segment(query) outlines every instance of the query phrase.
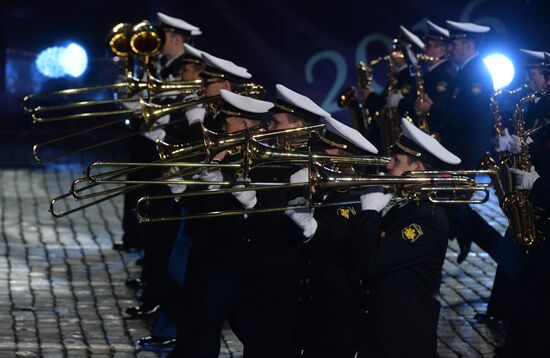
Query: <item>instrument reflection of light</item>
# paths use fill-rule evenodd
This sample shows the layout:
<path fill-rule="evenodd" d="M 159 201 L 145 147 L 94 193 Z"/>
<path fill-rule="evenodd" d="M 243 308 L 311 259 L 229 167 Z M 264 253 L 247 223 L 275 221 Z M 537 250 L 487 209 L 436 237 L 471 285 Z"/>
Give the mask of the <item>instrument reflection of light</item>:
<path fill-rule="evenodd" d="M 491 54 L 493 55 L 486 56 L 483 60 L 489 71 L 492 77 L 495 90 L 501 89 L 511 83 L 514 77 L 515 73 L 515 69 L 513 64 L 511 60 L 507 57 L 501 54 Z"/>
<path fill-rule="evenodd" d="M 68 75 L 74 77 L 78 77 L 82 75 L 87 68 L 88 58 L 85 50 L 80 46 L 74 43 L 72 43 L 65 47 L 51 47 L 44 50 L 38 55 L 35 63 L 39 71 L 45 76 L 51 78 L 59 78 Z"/>

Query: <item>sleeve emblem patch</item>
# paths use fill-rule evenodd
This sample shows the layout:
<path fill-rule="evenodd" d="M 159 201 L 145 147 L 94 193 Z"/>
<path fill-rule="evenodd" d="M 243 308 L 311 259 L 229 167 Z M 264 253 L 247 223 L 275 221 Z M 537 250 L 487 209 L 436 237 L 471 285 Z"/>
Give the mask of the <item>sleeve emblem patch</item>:
<path fill-rule="evenodd" d="M 407 241 L 412 242 L 416 241 L 419 237 L 423 235 L 423 232 L 420 226 L 414 223 L 413 224 L 406 226 L 402 231 L 402 238 Z"/>
<path fill-rule="evenodd" d="M 349 219 L 351 215 L 355 215 L 356 213 L 356 211 L 354 207 L 349 207 L 349 206 L 347 207 L 341 207 L 337 209 L 337 215 L 346 218 L 344 219 Z"/>
<path fill-rule="evenodd" d="M 447 83 L 443 81 L 440 81 L 437 85 L 437 91 L 442 93 L 446 91 L 447 89 Z"/>

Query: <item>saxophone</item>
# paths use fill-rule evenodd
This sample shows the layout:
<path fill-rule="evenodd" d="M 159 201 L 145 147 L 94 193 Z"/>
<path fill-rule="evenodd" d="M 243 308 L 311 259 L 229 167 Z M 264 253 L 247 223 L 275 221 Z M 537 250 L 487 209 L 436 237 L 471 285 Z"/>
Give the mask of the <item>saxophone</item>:
<path fill-rule="evenodd" d="M 347 107 L 351 117 L 353 127 L 366 137 L 370 137 L 370 123 L 368 120 L 363 103 L 357 99 L 356 94 L 355 96 L 356 91 L 355 87 L 350 87 L 343 91 L 336 102 L 340 108 Z M 373 78 L 373 72 L 372 67 L 368 66 L 362 61 L 357 64 L 359 83 L 360 88 L 367 88 L 371 85 Z"/>
<path fill-rule="evenodd" d="M 426 97 L 426 93 L 422 71 L 421 67 L 419 63 L 419 57 L 417 57 L 417 61 L 412 65 L 412 70 L 414 74 L 415 79 L 416 91 L 416 97 L 419 101 L 423 101 Z M 418 128 L 425 132 L 425 133 L 430 134 L 429 125 L 427 117 L 427 113 L 423 113 L 425 114 L 417 115 L 417 120 Z"/>
<path fill-rule="evenodd" d="M 373 114 L 371 121 L 374 119 L 378 125 L 379 131 L 381 154 L 384 155 L 389 155 L 389 147 L 395 143 L 399 138 L 401 134 L 401 127 L 397 109 L 386 106 Z M 397 79 L 395 71 L 395 61 L 393 56 L 404 56 L 400 53 L 393 53 L 373 60 L 368 64 L 372 66 L 382 61 L 387 62 L 388 79 L 388 83 L 383 93 L 384 98 L 388 94 L 396 90 L 397 86 Z"/>
<path fill-rule="evenodd" d="M 544 236 L 541 230 L 537 229 L 537 219 L 539 215 L 538 211 L 529 199 L 529 192 L 525 190 L 513 190 L 507 193 L 503 200 L 502 207 L 509 219 L 511 229 L 517 244 L 521 247 L 527 249 L 544 240 Z M 540 96 L 544 96 L 546 92 L 534 92 L 522 98 L 516 106 L 512 116 L 513 123 L 516 134 L 521 140 L 521 149 L 519 153 L 511 156 L 511 164 L 514 168 L 529 172 L 531 165 L 531 160 L 527 142 L 528 134 L 525 129 L 525 111 L 522 106 L 532 101 Z"/>

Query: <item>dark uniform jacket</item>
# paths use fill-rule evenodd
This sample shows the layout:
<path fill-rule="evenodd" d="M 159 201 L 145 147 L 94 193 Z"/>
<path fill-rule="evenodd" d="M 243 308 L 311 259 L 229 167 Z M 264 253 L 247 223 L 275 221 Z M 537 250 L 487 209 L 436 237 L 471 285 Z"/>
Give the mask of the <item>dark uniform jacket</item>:
<path fill-rule="evenodd" d="M 447 59 L 440 63 L 430 71 L 424 75 L 424 83 L 426 92 L 428 96 L 436 106 L 441 107 L 445 106 L 449 97 L 450 91 L 450 87 L 452 86 L 457 74 L 456 65 L 451 61 Z M 440 117 L 439 119 L 435 113 L 428 116 L 430 131 L 440 133 L 443 129 L 444 124 Z"/>
<path fill-rule="evenodd" d="M 449 98 L 445 107 L 440 109 L 437 105 L 432 106 L 432 113 L 442 120 L 443 125 L 442 136 L 442 144 L 448 149 L 462 159 L 461 167 L 465 169 L 473 169 L 478 167 L 481 158 L 490 147 L 493 130 L 493 123 L 489 103 L 490 97 L 494 90 L 491 76 L 480 56 L 475 56 L 459 71 L 455 80 L 449 91 Z"/>
<path fill-rule="evenodd" d="M 351 237 L 354 257 L 353 262 L 364 277 L 367 287 L 366 309 L 368 310 L 367 321 L 367 348 L 362 357 L 435 357 L 437 345 L 437 325 L 440 305 L 435 297 L 438 292 L 441 281 L 441 272 L 446 252 L 449 230 L 444 208 L 427 203 L 417 204 L 411 202 L 402 206 L 394 205 L 383 218 L 377 211 L 363 211 L 352 219 L 353 232 Z"/>
<path fill-rule="evenodd" d="M 300 330 L 302 347 L 312 356 L 313 352 L 321 350 L 325 347 L 333 348 L 346 346 L 357 349 L 360 332 L 364 330 L 363 324 L 364 318 L 360 297 L 361 283 L 359 274 L 353 267 L 351 260 L 352 254 L 350 241 L 345 239 L 349 237 L 350 221 L 360 210 L 360 204 L 315 208 L 314 217 L 318 225 L 316 232 L 308 241 L 301 244 L 301 285 Z M 325 203 L 347 202 L 359 198 L 346 193 L 333 192 L 325 199 Z"/>

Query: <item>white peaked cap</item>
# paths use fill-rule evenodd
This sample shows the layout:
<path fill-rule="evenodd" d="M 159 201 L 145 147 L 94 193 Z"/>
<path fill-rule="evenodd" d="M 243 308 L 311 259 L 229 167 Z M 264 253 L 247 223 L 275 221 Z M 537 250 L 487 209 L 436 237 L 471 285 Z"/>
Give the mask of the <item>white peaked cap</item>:
<path fill-rule="evenodd" d="M 230 74 L 234 76 L 242 78 L 247 79 L 251 78 L 252 76 L 246 68 L 239 66 L 232 62 L 209 54 L 203 51 L 202 57 L 206 65 L 210 66 L 222 71 Z"/>
<path fill-rule="evenodd" d="M 545 56 L 545 55 L 544 51 L 536 51 L 525 49 L 520 49 L 520 52 L 529 57 L 534 58 L 532 59 L 544 60 Z"/>
<path fill-rule="evenodd" d="M 423 149 L 443 162 L 454 165 L 459 164 L 462 160 L 447 149 L 438 141 L 418 128 L 406 118 L 401 118 L 402 126 L 402 134 Z"/>
<path fill-rule="evenodd" d="M 378 149 L 370 142 L 357 130 L 342 123 L 335 119 L 330 116 L 327 116 L 322 119 L 325 124 L 327 130 L 346 140 L 350 142 L 361 149 L 374 154 L 378 154 Z"/>
<path fill-rule="evenodd" d="M 309 98 L 290 89 L 280 84 L 276 84 L 276 89 L 277 97 L 282 100 L 294 106 L 302 109 L 315 115 L 322 117 L 326 116 L 330 116 L 330 114 L 314 102 Z"/>
<path fill-rule="evenodd" d="M 185 53 L 192 56 L 200 59 L 202 58 L 202 54 L 205 53 L 205 52 L 198 49 L 186 43 L 183 44 L 183 45 L 185 49 Z"/>
<path fill-rule="evenodd" d="M 450 31 L 457 31 L 465 33 L 474 34 L 482 34 L 486 33 L 490 31 L 490 27 L 476 24 L 468 22 L 459 22 L 448 20 L 446 22 Z"/>
<path fill-rule="evenodd" d="M 167 25 L 190 33 L 191 36 L 197 36 L 202 34 L 201 29 L 181 19 L 170 16 L 160 12 L 156 12 L 158 17 L 161 22 Z"/>
<path fill-rule="evenodd" d="M 429 28 L 432 32 L 437 33 L 444 37 L 449 38 L 449 30 L 446 29 L 436 24 L 429 20 L 427 20 L 427 24 Z"/>
<path fill-rule="evenodd" d="M 406 28 L 400 24 L 400 28 L 401 32 L 405 37 L 408 41 L 416 46 L 420 49 L 424 49 L 425 48 L 425 44 L 424 43 L 417 35 L 410 31 Z"/>
<path fill-rule="evenodd" d="M 220 93 L 223 100 L 233 106 L 241 110 L 246 112 L 257 113 L 265 113 L 269 111 L 274 105 L 273 103 L 244 96 L 222 89 L 221 88 Z"/>

